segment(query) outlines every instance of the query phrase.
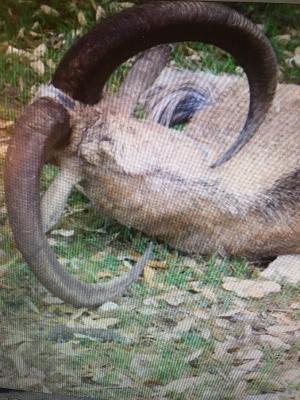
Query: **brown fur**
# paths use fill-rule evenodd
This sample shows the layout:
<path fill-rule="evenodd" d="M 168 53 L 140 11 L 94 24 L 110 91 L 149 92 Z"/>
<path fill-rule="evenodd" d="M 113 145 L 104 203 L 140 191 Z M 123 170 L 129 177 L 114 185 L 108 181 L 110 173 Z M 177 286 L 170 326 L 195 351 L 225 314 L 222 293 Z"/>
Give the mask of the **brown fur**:
<path fill-rule="evenodd" d="M 130 225 L 150 235 L 165 241 L 174 247 L 193 253 L 209 254 L 216 250 L 226 254 L 258 258 L 300 252 L 299 201 L 299 159 L 300 143 L 298 137 L 298 128 L 300 124 L 300 99 L 299 88 L 295 85 L 279 85 L 274 103 L 263 124 L 251 142 L 229 162 L 216 169 L 209 168 L 210 160 L 218 157 L 235 137 L 243 124 L 247 109 L 247 84 L 245 80 L 224 76 L 218 77 L 215 104 L 200 111 L 186 128 L 183 134 L 148 121 L 141 121 L 121 115 L 113 115 L 103 103 L 91 114 L 85 112 L 78 118 L 72 140 L 73 148 L 84 162 L 83 169 L 85 178 L 83 185 L 87 195 L 96 206 L 124 224 Z M 205 146 L 210 154 L 205 156 L 199 146 Z M 82 136 L 82 126 L 91 126 Z M 212 78 L 207 73 L 207 82 Z"/>

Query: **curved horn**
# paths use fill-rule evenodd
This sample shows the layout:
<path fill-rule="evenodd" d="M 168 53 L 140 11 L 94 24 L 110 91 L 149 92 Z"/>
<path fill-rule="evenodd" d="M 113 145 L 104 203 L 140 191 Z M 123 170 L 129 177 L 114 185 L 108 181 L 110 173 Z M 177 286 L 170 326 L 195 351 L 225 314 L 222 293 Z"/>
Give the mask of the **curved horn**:
<path fill-rule="evenodd" d="M 128 287 L 140 274 L 152 251 L 152 246 L 150 245 L 138 263 L 127 273 L 116 279 L 104 284 L 88 284 L 78 280 L 71 275 L 59 264 L 54 253 L 48 243 L 43 231 L 40 206 L 39 174 L 44 161 L 44 157 L 48 149 L 55 147 L 68 140 L 70 128 L 68 114 L 63 106 L 48 98 L 42 98 L 27 107 L 24 113 L 15 126 L 15 134 L 7 153 L 5 169 L 5 186 L 6 202 L 11 225 L 16 243 L 18 248 L 38 279 L 55 295 L 76 306 L 95 306 L 122 294 Z"/>
<path fill-rule="evenodd" d="M 246 142 L 261 122 L 272 100 L 276 86 L 276 65 L 273 52 L 265 37 L 255 26 L 235 12 L 220 5 L 189 0 L 180 2 L 176 1 L 154 2 L 131 8 L 101 23 L 83 37 L 69 50 L 55 73 L 52 83 L 58 89 L 75 99 L 87 104 L 93 104 L 100 100 L 102 88 L 112 71 L 125 60 L 137 53 L 159 44 L 188 40 L 199 40 L 216 45 L 231 53 L 243 67 L 248 77 L 250 88 L 250 106 L 247 120 L 238 142 Z M 99 304 L 122 293 L 140 273 L 152 249 L 148 248 L 140 261 L 128 274 L 105 285 L 92 285 L 81 282 L 69 275 L 58 262 L 43 233 L 41 218 L 39 192 L 39 176 L 45 154 L 52 148 L 60 144 L 67 144 L 70 133 L 68 115 L 63 106 L 52 100 L 43 98 L 28 107 L 23 116 L 16 125 L 15 134 L 7 155 L 5 171 L 5 184 L 6 200 L 10 221 L 18 248 L 41 282 L 56 295 L 77 306 L 91 306 Z"/>
<path fill-rule="evenodd" d="M 249 112 L 244 126 L 237 139 L 229 149 L 213 166 L 219 165 L 228 160 L 242 148 L 254 134 L 262 122 L 271 104 L 275 93 L 277 81 L 277 67 L 274 53 L 266 37 L 254 24 L 233 10 L 214 3 L 190 1 L 159 1 L 130 8 L 97 25 L 77 42 L 65 55 L 53 78 L 53 84 L 76 99 L 85 103 L 93 104 L 99 101 L 102 89 L 109 76 L 117 66 L 135 54 L 154 46 L 165 43 L 184 41 L 201 41 L 215 45 L 230 53 L 243 68 L 248 78 L 250 93 Z"/>

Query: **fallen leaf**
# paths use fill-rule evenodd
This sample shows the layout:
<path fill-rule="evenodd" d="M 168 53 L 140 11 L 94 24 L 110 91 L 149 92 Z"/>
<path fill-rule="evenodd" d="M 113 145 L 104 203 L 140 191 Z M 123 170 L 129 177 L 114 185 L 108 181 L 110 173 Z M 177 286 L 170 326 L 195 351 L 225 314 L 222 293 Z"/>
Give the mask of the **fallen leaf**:
<path fill-rule="evenodd" d="M 150 298 L 147 298 L 143 300 L 143 304 L 146 306 L 158 307 L 158 303 L 157 299 L 153 297 L 148 297 Z"/>
<path fill-rule="evenodd" d="M 190 331 L 192 327 L 194 322 L 194 318 L 188 317 L 187 317 L 180 321 L 179 321 L 173 331 L 176 332 L 188 332 Z"/>
<path fill-rule="evenodd" d="M 205 287 L 201 289 L 200 292 L 206 299 L 214 303 L 217 301 L 217 297 L 213 289 L 212 289 L 208 287 Z"/>
<path fill-rule="evenodd" d="M 102 369 L 98 368 L 94 370 L 92 377 L 92 381 L 99 383 L 101 383 L 103 379 L 104 378 L 106 373 L 104 369 Z"/>
<path fill-rule="evenodd" d="M 9 352 L 8 357 L 13 363 L 20 377 L 24 377 L 24 376 L 28 375 L 28 369 L 26 363 L 21 355 L 18 351 L 18 348 L 16 352 Z"/>
<path fill-rule="evenodd" d="M 96 277 L 100 279 L 105 278 L 109 278 L 113 276 L 113 273 L 111 271 L 107 270 L 100 270 L 102 271 L 98 271 L 96 274 Z"/>
<path fill-rule="evenodd" d="M 85 26 L 87 23 L 86 18 L 83 12 L 84 11 L 79 11 L 77 15 L 77 17 L 78 21 L 81 26 Z"/>
<path fill-rule="evenodd" d="M 0 147 L 0 157 L 3 158 L 5 157 L 7 152 L 8 146 L 8 144 L 1 144 Z"/>
<path fill-rule="evenodd" d="M 116 325 L 119 323 L 119 319 L 117 318 L 105 318 L 97 319 L 95 320 L 89 317 L 85 317 L 83 318 L 82 319 L 82 323 L 83 322 L 85 326 L 87 326 L 91 328 L 96 328 L 107 329 Z"/>
<path fill-rule="evenodd" d="M 34 60 L 34 56 L 31 53 L 21 49 L 16 48 L 12 46 L 8 46 L 6 53 L 6 55 L 16 55 L 23 59 L 30 60 L 30 61 Z"/>
<path fill-rule="evenodd" d="M 295 324 L 283 325 L 274 325 L 267 328 L 267 331 L 270 335 L 275 336 L 281 336 L 282 334 L 291 333 L 296 331 L 300 331 L 300 323 L 293 323 Z"/>
<path fill-rule="evenodd" d="M 290 305 L 291 309 L 296 310 L 300 309 L 300 302 L 294 302 Z"/>
<path fill-rule="evenodd" d="M 153 288 L 157 287 L 156 278 L 156 274 L 154 270 L 146 265 L 143 271 L 143 276 L 145 281 L 149 286 Z"/>
<path fill-rule="evenodd" d="M 185 357 L 184 361 L 187 363 L 194 363 L 194 362 L 199 360 L 201 357 L 204 351 L 204 348 L 200 349 L 196 351 L 189 355 L 190 356 Z"/>
<path fill-rule="evenodd" d="M 63 237 L 70 237 L 74 235 L 74 230 L 58 229 L 56 230 L 52 230 L 51 233 L 53 235 L 59 235 Z"/>
<path fill-rule="evenodd" d="M 31 29 L 34 30 L 38 30 L 36 29 L 40 28 L 40 23 L 37 21 L 36 20 L 33 24 Z"/>
<path fill-rule="evenodd" d="M 300 54 L 300 46 L 297 46 L 294 51 L 295 56 L 296 55 Z"/>
<path fill-rule="evenodd" d="M 98 306 L 97 312 L 104 312 L 111 311 L 115 310 L 119 308 L 119 305 L 116 303 L 109 301 L 107 302 L 106 302 L 99 307 Z"/>
<path fill-rule="evenodd" d="M 147 267 L 149 267 L 155 269 L 168 269 L 169 267 L 169 266 L 166 261 L 160 261 L 152 260 L 147 263 Z"/>
<path fill-rule="evenodd" d="M 43 43 L 42 43 L 33 50 L 33 54 L 36 58 L 40 58 L 41 57 L 46 53 L 47 49 L 46 45 Z"/>
<path fill-rule="evenodd" d="M 284 373 L 281 377 L 282 381 L 286 383 L 286 384 L 290 384 L 295 385 L 295 386 L 300 384 L 300 368 L 294 368 L 284 372 Z"/>
<path fill-rule="evenodd" d="M 244 348 L 235 353 L 234 356 L 236 360 L 247 361 L 252 360 L 256 360 L 260 361 L 263 357 L 263 355 L 264 355 L 262 351 L 256 348 L 246 347 L 248 348 Z"/>
<path fill-rule="evenodd" d="M 283 35 L 278 35 L 273 38 L 275 39 L 282 42 L 282 41 L 286 42 L 291 40 L 291 35 L 289 34 L 281 34 Z"/>
<path fill-rule="evenodd" d="M 286 61 L 288 65 L 292 66 L 294 64 L 299 67 L 300 65 L 300 54 L 296 54 L 296 55 L 292 57 L 287 59 Z"/>
<path fill-rule="evenodd" d="M 182 263 L 184 267 L 190 268 L 193 269 L 199 268 L 199 264 L 192 258 L 188 257 L 184 257 L 183 259 L 183 263 Z"/>
<path fill-rule="evenodd" d="M 186 295 L 186 293 L 182 290 L 176 289 L 172 289 L 174 290 L 171 290 L 165 294 L 161 296 L 158 297 L 163 300 L 172 306 L 179 306 L 179 305 L 184 303 Z"/>
<path fill-rule="evenodd" d="M 203 320 L 209 320 L 210 316 L 210 312 L 203 308 L 195 307 L 197 308 L 193 308 L 192 311 L 193 316 L 194 316 Z"/>
<path fill-rule="evenodd" d="M 280 339 L 276 337 L 274 337 L 270 335 L 260 335 L 260 340 L 262 343 L 266 343 L 270 345 L 273 349 L 283 348 L 284 350 L 288 350 L 290 349 L 290 345 L 286 343 L 285 343 Z"/>
<path fill-rule="evenodd" d="M 243 363 L 237 367 L 232 368 L 232 369 L 229 375 L 230 378 L 235 379 L 240 378 L 256 369 L 259 364 L 259 360 L 256 359 Z"/>
<path fill-rule="evenodd" d="M 7 339 L 3 340 L 2 339 L 1 345 L 4 346 L 9 346 L 23 343 L 29 340 L 25 333 L 21 332 L 15 332 L 11 331 L 10 334 L 10 335 Z"/>
<path fill-rule="evenodd" d="M 275 281 L 279 282 L 284 281 L 292 284 L 296 284 L 300 283 L 300 270 L 299 266 L 300 262 L 300 258 L 299 255 L 287 255 L 285 256 L 279 256 L 272 262 L 269 265 L 260 275 L 261 277 Z M 299 56 L 299 67 L 300 65 L 300 54 Z"/>
<path fill-rule="evenodd" d="M 45 72 L 45 68 L 44 63 L 40 60 L 36 61 L 34 61 L 30 63 L 31 68 L 35 71 L 38 75 L 43 76 Z"/>
<path fill-rule="evenodd" d="M 18 33 L 17 36 L 18 39 L 23 39 L 24 37 L 25 28 L 23 26 L 22 29 L 21 27 Z"/>
<path fill-rule="evenodd" d="M 58 11 L 52 7 L 43 4 L 43 5 L 40 6 L 41 11 L 47 15 L 54 16 L 54 17 L 58 17 L 60 15 Z"/>
<path fill-rule="evenodd" d="M 14 125 L 14 122 L 10 120 L 6 120 L 0 119 L 0 130 L 4 130 L 9 128 Z"/>
<path fill-rule="evenodd" d="M 277 283 L 270 281 L 266 281 L 250 280 L 248 279 L 244 280 L 232 277 L 226 277 L 224 279 L 222 287 L 226 290 L 235 292 L 239 296 L 245 298 L 251 297 L 252 298 L 262 298 L 267 295 L 271 293 L 275 293 L 281 291 L 281 286 Z"/>
<path fill-rule="evenodd" d="M 53 345 L 53 349 L 60 354 L 62 354 L 66 356 L 76 357 L 80 354 L 78 350 L 79 349 L 73 349 L 73 343 L 71 342 L 68 342 L 64 343 L 60 343 Z"/>
<path fill-rule="evenodd" d="M 202 386 L 206 384 L 213 379 L 214 379 L 213 375 L 206 373 L 204 373 L 199 376 L 193 377 L 186 377 L 182 378 L 172 381 L 165 386 L 165 387 L 161 389 L 161 394 L 164 395 L 168 393 L 169 392 L 175 392 L 179 394 L 183 393 L 198 386 Z"/>
<path fill-rule="evenodd" d="M 21 378 L 17 378 L 14 382 L 14 387 L 16 387 L 24 389 L 28 389 L 34 387 L 41 386 L 43 383 L 43 379 L 40 379 L 33 377 L 26 376 L 28 377 Z"/>
<path fill-rule="evenodd" d="M 96 9 L 96 13 L 95 17 L 96 21 L 99 21 L 100 19 L 105 18 L 105 16 L 106 14 L 104 9 L 99 4 Z"/>
<path fill-rule="evenodd" d="M 48 59 L 46 62 L 47 66 L 51 69 L 55 69 L 56 68 L 56 64 L 52 59 Z"/>
<path fill-rule="evenodd" d="M 64 303 L 64 301 L 57 297 L 55 297 L 50 294 L 47 295 L 47 296 L 43 298 L 43 303 L 47 305 L 59 305 Z"/>

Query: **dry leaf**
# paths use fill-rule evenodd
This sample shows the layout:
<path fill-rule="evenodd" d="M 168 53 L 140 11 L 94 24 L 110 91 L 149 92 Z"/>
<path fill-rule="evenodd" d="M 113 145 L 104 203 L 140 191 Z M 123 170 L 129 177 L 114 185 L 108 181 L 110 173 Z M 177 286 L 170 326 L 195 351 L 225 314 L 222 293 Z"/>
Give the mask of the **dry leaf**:
<path fill-rule="evenodd" d="M 10 352 L 8 355 L 9 359 L 13 362 L 14 366 L 15 367 L 17 371 L 19 376 L 22 377 L 26 376 L 28 373 L 28 369 L 26 364 L 23 358 L 17 349 L 16 352 Z"/>
<path fill-rule="evenodd" d="M 179 306 L 179 305 L 184 303 L 186 294 L 183 290 L 176 289 L 172 289 L 174 290 L 171 290 L 167 293 L 161 296 L 159 296 L 159 298 L 167 302 L 169 305 L 174 306 Z"/>
<path fill-rule="evenodd" d="M 53 247 L 58 245 L 58 241 L 56 239 L 52 238 L 47 238 L 48 244 L 52 247 Z"/>
<path fill-rule="evenodd" d="M 34 31 L 35 30 L 39 28 L 40 28 L 40 23 L 37 21 L 36 20 L 33 24 L 31 29 Z"/>
<path fill-rule="evenodd" d="M 192 327 L 194 322 L 194 318 L 188 317 L 187 317 L 177 323 L 177 324 L 173 331 L 176 332 L 186 332 L 190 331 Z"/>
<path fill-rule="evenodd" d="M 120 12 L 125 9 L 128 8 L 132 7 L 135 4 L 131 2 L 123 2 L 113 1 L 115 2 L 111 2 L 110 7 L 113 12 Z"/>
<path fill-rule="evenodd" d="M 105 11 L 99 4 L 96 9 L 96 14 L 95 19 L 96 17 L 96 21 L 98 21 L 103 18 L 105 18 Z"/>
<path fill-rule="evenodd" d="M 65 343 L 60 343 L 53 346 L 53 350 L 54 348 L 57 353 L 67 356 L 75 357 L 79 355 L 81 353 L 77 350 L 79 349 L 73 349 L 73 343 L 71 342 L 67 342 Z"/>
<path fill-rule="evenodd" d="M 51 69 L 55 69 L 56 68 L 56 64 L 52 59 L 48 59 L 46 62 L 47 66 Z"/>
<path fill-rule="evenodd" d="M 204 351 L 204 348 L 202 348 L 194 352 L 185 358 L 184 361 L 187 363 L 192 363 L 198 360 L 199 360 L 199 359 L 202 355 Z"/>
<path fill-rule="evenodd" d="M 207 373 L 204 373 L 199 376 L 195 377 L 186 377 L 182 378 L 172 381 L 165 386 L 165 387 L 161 389 L 161 394 L 164 395 L 168 393 L 169 392 L 183 393 L 189 390 L 189 389 L 193 389 L 199 386 L 204 386 L 205 384 L 213 379 L 216 379 L 212 375 Z"/>
<path fill-rule="evenodd" d="M 149 267 L 155 269 L 168 269 L 169 267 L 169 266 L 166 261 L 160 261 L 152 260 L 147 263 L 147 267 Z"/>
<path fill-rule="evenodd" d="M 0 130 L 4 130 L 10 128 L 12 125 L 13 127 L 14 122 L 10 120 L 6 120 L 0 119 Z"/>
<path fill-rule="evenodd" d="M 184 257 L 183 260 L 183 266 L 188 267 L 186 268 L 196 269 L 198 268 L 199 270 L 200 265 L 192 258 L 188 257 Z"/>
<path fill-rule="evenodd" d="M 300 302 L 294 302 L 290 305 L 291 309 L 296 310 L 300 309 Z"/>
<path fill-rule="evenodd" d="M 299 385 L 300 385 L 300 368 L 295 368 L 293 369 L 292 369 L 285 371 L 281 378 L 283 383 L 284 381 L 286 384 Z"/>
<path fill-rule="evenodd" d="M 293 64 L 294 64 L 299 67 L 300 65 L 300 54 L 296 54 L 296 55 L 292 57 L 287 59 L 286 62 L 288 65 L 293 66 Z"/>
<path fill-rule="evenodd" d="M 34 61 L 30 63 L 31 68 L 35 71 L 38 75 L 43 76 L 45 72 L 45 68 L 44 63 L 40 60 L 36 61 Z"/>
<path fill-rule="evenodd" d="M 74 235 L 74 230 L 58 229 L 56 230 L 51 231 L 51 234 L 54 235 L 59 235 L 63 237 L 70 237 Z"/>
<path fill-rule="evenodd" d="M 279 256 L 272 262 L 269 265 L 260 275 L 261 277 L 279 282 L 282 281 L 287 282 L 292 284 L 296 284 L 300 283 L 300 269 L 299 265 L 300 263 L 300 259 L 299 255 L 287 255 L 285 256 Z M 299 67 L 300 65 L 300 55 L 299 57 Z"/>
<path fill-rule="evenodd" d="M 6 155 L 8 147 L 8 144 L 0 144 L 0 158 L 4 158 Z"/>
<path fill-rule="evenodd" d="M 157 287 L 156 279 L 155 278 L 156 274 L 154 270 L 153 269 L 148 267 L 148 265 L 146 265 L 143 271 L 143 276 L 146 283 L 151 287 Z"/>
<path fill-rule="evenodd" d="M 200 287 L 199 286 L 199 281 L 192 281 L 188 283 L 188 285 L 191 290 L 192 291 L 196 293 L 200 293 L 202 288 Z"/>
<path fill-rule="evenodd" d="M 85 26 L 87 23 L 86 18 L 83 12 L 84 11 L 79 11 L 77 15 L 77 17 L 78 21 L 81 26 Z"/>
<path fill-rule="evenodd" d="M 1 345 L 4 346 L 8 346 L 20 344 L 26 341 L 28 341 L 28 337 L 22 332 L 10 332 L 10 336 L 6 339 L 1 341 Z"/>
<path fill-rule="evenodd" d="M 192 311 L 193 316 L 194 316 L 200 319 L 205 320 L 209 320 L 210 316 L 210 312 L 207 309 L 196 307 L 197 308 L 193 308 Z"/>
<path fill-rule="evenodd" d="M 250 280 L 248 279 L 244 280 L 232 277 L 225 277 L 222 287 L 227 290 L 235 292 L 239 296 L 245 298 L 251 297 L 252 298 L 261 298 L 271 293 L 275 293 L 281 291 L 281 286 L 277 283 L 269 281 L 264 281 Z"/>
<path fill-rule="evenodd" d="M 98 306 L 97 312 L 105 312 L 115 310 L 119 308 L 119 305 L 116 303 L 109 301 L 107 302 L 106 302 L 99 307 Z"/>
<path fill-rule="evenodd" d="M 260 361 L 263 357 L 264 355 L 262 351 L 256 348 L 247 347 L 247 348 L 242 349 L 235 353 L 234 356 L 236 360 L 247 361 L 252 360 L 256 360 Z"/>
<path fill-rule="evenodd" d="M 292 333 L 298 331 L 300 331 L 300 323 L 293 323 L 295 324 L 283 325 L 274 325 L 267 328 L 267 331 L 270 335 L 275 336 L 285 336 L 284 334 L 288 333 Z"/>
<path fill-rule="evenodd" d="M 43 298 L 43 300 L 44 304 L 49 305 L 59 305 L 64 303 L 64 301 L 57 297 L 55 297 L 50 294 L 47 295 L 47 296 Z"/>
<path fill-rule="evenodd" d="M 280 41 L 284 41 L 286 42 L 291 40 L 291 35 L 289 34 L 281 34 L 283 35 L 278 35 L 274 37 L 276 40 Z"/>
<path fill-rule="evenodd" d="M 290 349 L 290 345 L 286 343 L 285 343 L 280 339 L 276 337 L 274 337 L 270 335 L 260 335 L 260 337 L 259 337 L 261 342 L 269 344 L 273 349 L 284 348 L 282 349 L 288 350 Z"/>
<path fill-rule="evenodd" d="M 14 387 L 22 388 L 23 389 L 27 389 L 38 386 L 41 386 L 44 380 L 33 377 L 26 376 L 28 377 L 18 378 L 14 381 Z"/>
<path fill-rule="evenodd" d="M 105 278 L 109 278 L 113 276 L 112 272 L 108 270 L 102 270 L 100 271 L 99 271 L 96 273 L 96 277 L 100 279 Z"/>
<path fill-rule="evenodd" d="M 200 290 L 200 293 L 208 300 L 215 303 L 217 301 L 217 297 L 215 293 L 212 288 L 206 287 L 205 287 Z"/>
<path fill-rule="evenodd" d="M 8 46 L 6 53 L 6 55 L 16 55 L 23 59 L 30 60 L 34 60 L 34 56 L 31 53 L 21 49 L 18 49 L 12 46 Z"/>
<path fill-rule="evenodd" d="M 48 15 L 52 16 L 57 17 L 59 16 L 59 12 L 55 9 L 54 8 L 47 5 L 41 5 L 40 7 L 41 11 L 47 15 Z"/>
<path fill-rule="evenodd" d="M 109 329 L 107 328 L 112 327 L 118 324 L 119 323 L 119 319 L 117 318 L 103 318 L 97 319 L 95 320 L 89 317 L 86 317 L 82 318 L 82 323 L 83 321 L 84 325 L 89 327 L 90 328 Z"/>
<path fill-rule="evenodd" d="M 47 49 L 46 45 L 43 43 L 42 43 L 33 50 L 33 54 L 36 58 L 40 58 L 41 57 L 46 53 Z"/>
<path fill-rule="evenodd" d="M 35 38 L 36 38 L 41 36 L 42 35 L 38 33 L 33 31 L 30 31 L 29 34 Z"/>

